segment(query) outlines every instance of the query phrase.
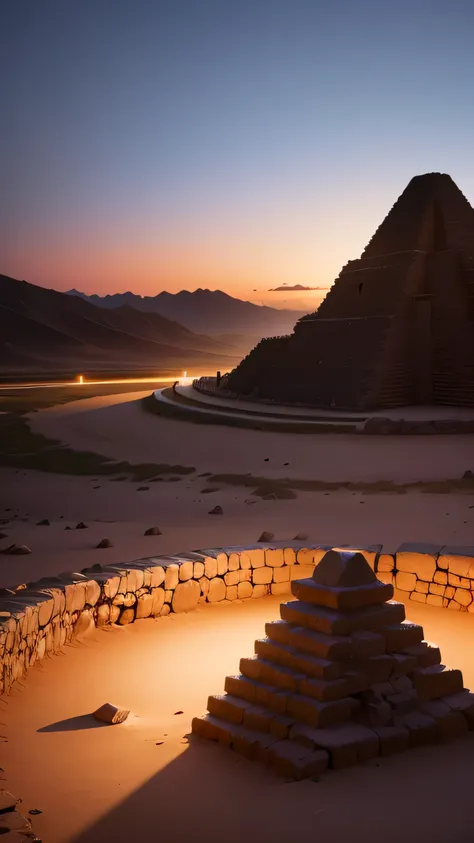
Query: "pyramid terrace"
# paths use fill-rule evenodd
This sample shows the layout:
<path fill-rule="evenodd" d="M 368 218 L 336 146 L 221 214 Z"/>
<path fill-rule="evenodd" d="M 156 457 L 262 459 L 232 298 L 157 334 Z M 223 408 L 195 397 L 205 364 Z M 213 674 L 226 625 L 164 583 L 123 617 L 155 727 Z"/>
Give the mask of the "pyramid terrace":
<path fill-rule="evenodd" d="M 232 393 L 244 397 L 339 410 L 368 410 L 416 405 L 438 405 L 474 407 L 474 210 L 448 174 L 430 173 L 413 178 L 377 230 L 360 257 L 347 263 L 316 313 L 303 317 L 290 336 L 263 339 L 230 375 L 227 386 Z"/>

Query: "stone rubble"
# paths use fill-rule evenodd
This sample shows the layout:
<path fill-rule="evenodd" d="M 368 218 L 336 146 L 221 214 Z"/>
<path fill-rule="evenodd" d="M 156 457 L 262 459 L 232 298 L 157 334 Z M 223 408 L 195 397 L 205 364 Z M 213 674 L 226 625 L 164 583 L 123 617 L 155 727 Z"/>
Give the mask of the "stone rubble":
<path fill-rule="evenodd" d="M 474 727 L 474 695 L 463 687 L 462 672 L 442 665 L 439 648 L 425 641 L 422 626 L 406 622 L 404 604 L 393 601 L 393 584 L 379 581 L 368 560 L 371 551 L 336 549 L 327 551 L 308 579 L 295 579 L 290 586 L 296 601 L 281 604 L 281 620 L 265 624 L 266 637 L 255 642 L 255 656 L 240 660 L 240 675 L 225 678 L 225 694 L 208 697 L 207 714 L 193 719 L 192 733 L 228 746 L 247 757 L 269 765 L 279 774 L 293 779 L 314 778 L 326 770 L 350 766 L 381 755 L 389 755 L 407 748 L 458 738 Z M 416 560 L 421 548 L 401 546 L 399 563 L 409 576 L 413 569 L 433 575 L 437 568 L 433 548 L 423 548 L 424 560 Z M 255 573 L 272 569 L 260 566 Z"/>

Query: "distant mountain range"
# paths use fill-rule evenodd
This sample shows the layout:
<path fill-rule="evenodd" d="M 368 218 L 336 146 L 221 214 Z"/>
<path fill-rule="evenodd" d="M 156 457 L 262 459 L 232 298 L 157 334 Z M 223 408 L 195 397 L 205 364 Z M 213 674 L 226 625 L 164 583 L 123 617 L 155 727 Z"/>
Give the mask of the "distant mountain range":
<path fill-rule="evenodd" d="M 157 369 L 170 368 L 189 368 L 196 366 L 227 369 L 233 367 L 240 359 L 237 351 L 213 338 L 196 333 L 157 313 L 134 308 L 123 302 L 111 308 L 101 307 L 77 295 L 69 295 L 40 287 L 0 274 L 0 372 L 72 371 Z"/>
<path fill-rule="evenodd" d="M 193 292 L 184 291 L 174 294 L 162 292 L 154 296 L 140 296 L 130 292 L 105 296 L 87 295 L 76 290 L 67 291 L 69 295 L 78 296 L 102 308 L 113 309 L 127 304 L 139 311 L 157 313 L 167 318 L 178 322 L 193 331 L 217 337 L 247 352 L 253 344 L 264 336 L 281 335 L 291 333 L 296 322 L 306 312 L 302 311 L 280 310 L 255 304 L 232 297 L 219 290 L 198 289 Z"/>

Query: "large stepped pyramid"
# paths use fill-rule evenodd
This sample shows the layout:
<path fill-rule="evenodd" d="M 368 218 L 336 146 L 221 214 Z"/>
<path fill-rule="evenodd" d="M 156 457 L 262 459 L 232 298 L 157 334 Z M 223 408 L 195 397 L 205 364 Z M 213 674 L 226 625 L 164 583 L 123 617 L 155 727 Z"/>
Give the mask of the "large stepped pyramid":
<path fill-rule="evenodd" d="M 291 336 L 268 339 L 260 343 L 230 375 L 227 384 L 229 390 L 239 395 L 341 410 L 367 410 L 415 404 L 439 404 L 474 407 L 474 210 L 448 174 L 430 173 L 412 179 L 370 241 L 360 258 L 345 265 L 317 312 L 301 318 Z"/>
<path fill-rule="evenodd" d="M 193 719 L 192 733 L 234 749 L 248 758 L 271 765 L 279 774 L 293 778 L 314 778 L 326 770 L 353 765 L 375 757 L 460 736 L 474 727 L 474 695 L 463 687 L 462 672 L 442 665 L 439 647 L 424 640 L 423 627 L 406 621 L 404 605 L 393 600 L 393 587 L 378 581 L 362 553 L 330 550 L 315 569 L 312 578 L 292 582 L 292 594 L 298 599 L 281 605 L 281 620 L 266 623 L 266 637 L 255 641 L 255 656 L 241 658 L 239 675 L 225 678 L 225 694 L 208 697 L 208 714 Z"/>

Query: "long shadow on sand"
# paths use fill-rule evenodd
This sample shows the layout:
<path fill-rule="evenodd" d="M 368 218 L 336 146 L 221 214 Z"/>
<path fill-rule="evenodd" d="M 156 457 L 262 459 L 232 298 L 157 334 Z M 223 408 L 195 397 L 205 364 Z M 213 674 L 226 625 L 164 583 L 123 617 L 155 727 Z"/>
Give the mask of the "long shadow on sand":
<path fill-rule="evenodd" d="M 110 724 L 97 721 L 91 714 L 86 714 L 65 719 L 49 724 L 38 729 L 37 732 L 58 732 L 84 730 L 88 730 L 96 728 L 101 728 Z"/>
<path fill-rule="evenodd" d="M 341 843 L 349 838 L 352 843 L 447 843 L 472 843 L 472 784 L 474 773 L 474 736 L 448 745 L 416 749 L 391 758 L 375 760 L 359 767 L 327 774 L 318 782 L 287 782 L 274 776 L 270 771 L 216 745 L 191 739 L 189 746 L 176 758 L 70 843 L 95 843 L 163 840 L 167 843 L 243 843 L 284 843 L 296 839 L 301 843 Z M 133 757 L 123 758 L 126 766 L 133 764 Z"/>

